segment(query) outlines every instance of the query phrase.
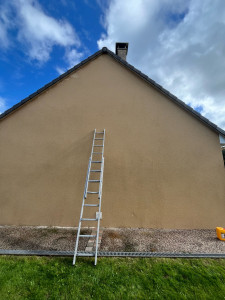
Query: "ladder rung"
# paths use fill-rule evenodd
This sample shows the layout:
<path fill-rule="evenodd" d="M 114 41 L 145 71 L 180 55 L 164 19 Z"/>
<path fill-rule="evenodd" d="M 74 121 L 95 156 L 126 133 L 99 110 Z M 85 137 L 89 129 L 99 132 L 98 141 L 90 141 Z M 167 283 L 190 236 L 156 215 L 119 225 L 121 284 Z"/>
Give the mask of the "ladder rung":
<path fill-rule="evenodd" d="M 82 218 L 79 220 L 84 221 L 97 221 L 99 219 L 95 218 Z"/>
<path fill-rule="evenodd" d="M 96 132 L 96 134 L 103 134 L 104 132 L 105 131 L 101 132 Z"/>
<path fill-rule="evenodd" d="M 88 182 L 100 182 L 100 180 L 88 180 Z"/>
<path fill-rule="evenodd" d="M 101 170 L 90 170 L 90 172 L 101 172 Z"/>
<path fill-rule="evenodd" d="M 95 140 L 104 140 L 104 138 L 95 138 Z"/>
<path fill-rule="evenodd" d="M 92 152 L 92 154 L 103 154 L 103 152 Z"/>
<path fill-rule="evenodd" d="M 88 237 L 86 238 L 91 237 L 96 237 L 96 235 L 84 235 L 80 234 L 79 237 Z"/>
<path fill-rule="evenodd" d="M 90 161 L 93 163 L 102 163 L 102 161 Z"/>
<path fill-rule="evenodd" d="M 99 194 L 99 192 L 89 191 L 87 191 L 87 194 Z"/>
<path fill-rule="evenodd" d="M 98 204 L 84 204 L 84 206 L 91 207 L 98 207 L 100 205 Z"/>
<path fill-rule="evenodd" d="M 94 145 L 94 147 L 103 147 L 103 145 Z"/>

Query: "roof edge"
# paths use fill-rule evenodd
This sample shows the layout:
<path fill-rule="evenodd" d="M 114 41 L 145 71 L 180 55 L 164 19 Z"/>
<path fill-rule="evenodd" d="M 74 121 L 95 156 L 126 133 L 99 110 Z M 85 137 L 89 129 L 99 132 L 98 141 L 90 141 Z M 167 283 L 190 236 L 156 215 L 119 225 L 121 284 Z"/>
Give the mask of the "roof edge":
<path fill-rule="evenodd" d="M 71 73 L 92 60 L 96 58 L 102 54 L 108 54 L 121 64 L 136 74 L 147 82 L 152 86 L 165 95 L 175 103 L 182 108 L 187 111 L 217 133 L 222 134 L 225 138 L 225 131 L 193 109 L 193 108 L 188 105 L 157 83 L 132 65 L 111 51 L 107 47 L 103 47 L 102 49 L 98 51 L 70 69 L 39 89 L 10 108 L 1 114 L 0 115 L 0 120 L 4 118 L 11 113 L 31 100 L 36 96 L 42 93 L 48 88 L 52 86 L 62 79 L 69 75 Z"/>

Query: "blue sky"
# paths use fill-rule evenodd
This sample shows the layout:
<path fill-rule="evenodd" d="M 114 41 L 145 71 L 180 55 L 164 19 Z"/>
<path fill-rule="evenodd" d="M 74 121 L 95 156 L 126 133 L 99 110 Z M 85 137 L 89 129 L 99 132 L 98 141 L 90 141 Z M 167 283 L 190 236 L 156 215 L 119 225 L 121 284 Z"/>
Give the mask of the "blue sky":
<path fill-rule="evenodd" d="M 18 36 L 21 29 L 19 29 L 19 22 L 8 29 L 7 33 L 10 46 L 0 48 L 0 95 L 5 101 L 5 108 L 10 107 L 58 76 L 61 73 L 74 65 L 65 57 L 74 50 L 80 54 L 78 61 L 74 59 L 74 63 L 78 63 L 79 60 L 84 59 L 98 50 L 97 40 L 104 31 L 101 21 L 102 9 L 95 1 L 44 1 L 27 1 L 44 15 L 52 18 L 57 21 L 61 21 L 70 25 L 76 35 L 79 42 L 74 44 L 70 41 L 66 41 L 65 45 L 60 45 L 59 41 L 54 42 L 49 52 L 49 58 L 47 59 L 39 57 L 37 58 L 29 54 L 29 45 L 26 38 L 18 39 Z M 13 6 L 8 6 L 8 13 L 11 20 L 18 18 L 18 9 Z M 4 1 L 0 1 L 0 5 L 4 5 Z"/>
<path fill-rule="evenodd" d="M 225 59 L 224 35 L 225 29 L 225 7 L 224 0 L 168 0 L 57 0 L 14 0 L 8 1 L 0 0 L 0 113 L 7 109 L 44 85 L 104 46 L 114 51 L 116 41 L 129 42 L 129 47 L 127 60 L 136 67 L 215 123 L 225 129 Z"/>

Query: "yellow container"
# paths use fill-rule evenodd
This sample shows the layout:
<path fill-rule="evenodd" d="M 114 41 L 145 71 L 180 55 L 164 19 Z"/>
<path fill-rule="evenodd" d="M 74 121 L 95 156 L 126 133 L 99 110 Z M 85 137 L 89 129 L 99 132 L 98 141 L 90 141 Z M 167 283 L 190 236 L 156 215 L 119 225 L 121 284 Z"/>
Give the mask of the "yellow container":
<path fill-rule="evenodd" d="M 221 241 L 225 241 L 225 228 L 220 227 L 216 227 L 216 231 L 218 239 L 223 240 Z"/>

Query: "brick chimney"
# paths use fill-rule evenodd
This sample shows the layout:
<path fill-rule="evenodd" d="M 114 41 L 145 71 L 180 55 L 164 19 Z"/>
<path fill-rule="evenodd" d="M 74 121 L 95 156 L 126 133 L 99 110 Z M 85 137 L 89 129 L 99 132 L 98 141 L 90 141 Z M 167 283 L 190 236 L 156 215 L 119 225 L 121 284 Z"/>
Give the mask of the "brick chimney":
<path fill-rule="evenodd" d="M 115 48 L 116 55 L 117 55 L 121 58 L 126 61 L 126 57 L 128 52 L 128 43 L 121 43 L 117 42 Z"/>

